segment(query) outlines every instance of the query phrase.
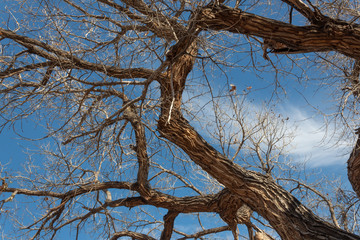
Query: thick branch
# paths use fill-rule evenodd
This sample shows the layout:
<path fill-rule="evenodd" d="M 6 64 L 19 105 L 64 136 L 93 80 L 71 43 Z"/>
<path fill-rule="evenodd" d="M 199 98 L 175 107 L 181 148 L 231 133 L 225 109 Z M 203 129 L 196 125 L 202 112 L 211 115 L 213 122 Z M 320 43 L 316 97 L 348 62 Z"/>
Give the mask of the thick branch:
<path fill-rule="evenodd" d="M 187 75 L 191 70 L 193 63 L 193 56 L 196 54 L 188 54 L 196 51 L 196 45 L 194 40 L 187 38 L 183 40 L 190 43 L 181 46 L 178 44 L 173 47 L 168 55 L 169 61 L 173 62 L 172 67 L 168 69 L 168 76 L 171 76 L 172 82 L 166 81 L 161 82 L 161 89 L 162 103 L 161 115 L 158 122 L 158 129 L 162 136 L 166 138 L 181 148 L 195 163 L 225 186 L 233 193 L 240 197 L 245 204 L 268 220 L 273 227 L 284 240 L 289 239 L 357 239 L 359 237 L 344 231 L 320 219 L 304 206 L 294 197 L 271 179 L 259 173 L 248 171 L 235 164 L 220 153 L 206 142 L 194 129 L 182 115 L 181 110 L 181 97 L 185 84 Z M 238 13 L 237 18 L 241 20 L 241 11 L 234 10 L 224 11 L 212 15 L 220 14 L 225 22 L 219 21 L 219 17 L 214 17 L 221 27 L 215 27 L 214 21 L 212 27 L 220 29 L 224 27 L 226 22 L 227 30 L 235 31 L 234 25 L 239 22 L 238 20 L 229 24 L 228 18 L 233 20 L 234 13 Z M 169 114 L 171 114 L 171 118 L 169 121 Z"/>
<path fill-rule="evenodd" d="M 313 52 L 336 51 L 357 59 L 360 58 L 360 29 L 358 25 L 343 22 L 339 20 L 330 20 L 318 25 L 304 26 L 296 26 L 267 18 L 244 12 L 238 9 L 235 9 L 224 6 L 206 7 L 200 11 L 201 19 L 198 24 L 204 28 L 215 30 L 222 30 L 231 32 L 256 36 L 276 41 L 285 45 L 296 52 Z"/>
<path fill-rule="evenodd" d="M 115 240 L 119 238 L 125 236 L 133 238 L 131 239 L 146 240 L 156 240 L 156 239 L 149 236 L 148 235 L 135 232 L 131 231 L 120 231 L 122 232 L 118 232 L 114 234 L 110 240 Z"/>
<path fill-rule="evenodd" d="M 20 194 L 31 196 L 43 196 L 54 197 L 62 199 L 67 198 L 72 198 L 85 193 L 112 188 L 123 189 L 130 189 L 128 190 L 134 189 L 133 184 L 126 182 L 110 181 L 112 182 L 96 183 L 83 185 L 78 188 L 68 191 L 64 193 L 59 193 L 47 191 L 41 191 L 31 190 L 16 188 L 6 188 L 8 187 L 1 189 L 0 187 L 0 191 L 5 192 L 13 192 L 17 191 L 19 195 Z"/>
<path fill-rule="evenodd" d="M 192 127 L 179 114 L 176 118 L 174 113 L 171 122 L 168 126 L 160 125 L 162 135 L 182 148 L 192 159 L 192 160 L 243 200 L 248 206 L 268 220 L 269 222 L 283 239 L 358 239 L 358 237 L 342 230 L 321 220 L 305 207 L 295 198 L 289 193 L 283 189 L 269 178 L 256 172 L 247 171 L 235 164 L 219 153 L 202 139 Z M 290 222 L 294 224 L 287 224 Z"/>
<path fill-rule="evenodd" d="M 145 129 L 142 123 L 141 124 L 141 119 L 134 108 L 134 106 L 129 106 L 124 112 L 124 116 L 131 124 L 135 132 L 136 144 L 134 147 L 135 153 L 136 151 L 139 166 L 138 171 L 137 178 L 138 190 L 142 197 L 146 199 L 150 198 L 151 192 L 150 194 L 150 189 L 148 181 L 149 169 L 149 158 L 147 152 L 147 141 L 145 135 Z"/>
<path fill-rule="evenodd" d="M 360 128 L 358 128 L 356 132 L 359 135 L 355 146 L 349 158 L 348 163 L 348 177 L 351 184 L 358 197 L 360 197 Z"/>
<path fill-rule="evenodd" d="M 210 234 L 217 233 L 225 231 L 229 231 L 230 229 L 230 227 L 228 226 L 224 226 L 220 227 L 214 228 L 204 230 L 193 234 L 189 235 L 176 231 L 174 231 L 180 234 L 184 235 L 186 236 L 178 239 L 178 240 L 195 239 L 201 238 L 203 236 Z"/>
<path fill-rule="evenodd" d="M 216 194 L 203 195 L 199 196 L 177 197 L 159 192 L 160 191 L 151 190 L 151 198 L 146 199 L 142 197 L 133 197 L 108 201 L 98 208 L 92 209 L 91 212 L 97 212 L 102 210 L 107 207 L 111 207 L 113 208 L 121 206 L 129 207 L 130 208 L 142 205 L 150 205 L 167 209 L 170 211 L 185 213 L 202 212 L 215 212 L 219 213 L 225 210 L 219 206 L 218 202 L 227 199 L 231 202 L 236 202 L 238 201 L 234 195 L 226 189 L 225 189 Z M 61 199 L 70 199 L 80 195 L 101 190 L 114 189 L 125 189 L 134 191 L 138 191 L 138 185 L 125 182 L 110 181 L 110 182 L 87 184 L 66 192 L 64 193 L 59 193 L 48 191 L 40 191 L 17 188 L 8 188 L 6 183 L 3 183 L 3 186 L 0 186 L 0 191 L 21 194 L 29 196 L 34 196 L 53 197 Z"/>
<path fill-rule="evenodd" d="M 105 207 L 111 207 L 113 208 L 121 206 L 125 206 L 130 208 L 142 205 L 150 205 L 156 207 L 160 207 L 172 211 L 182 213 L 207 212 L 219 212 L 220 210 L 218 207 L 217 203 L 222 192 L 215 194 L 200 196 L 177 197 L 169 195 L 156 191 L 152 191 L 153 194 L 151 198 L 147 200 L 141 197 L 136 197 L 123 199 L 119 199 L 111 202 L 105 203 L 105 205 L 98 208 L 98 211 L 100 211 Z M 93 211 L 97 211 L 95 208 Z"/>
<path fill-rule="evenodd" d="M 170 211 L 164 216 L 164 228 L 162 232 L 160 240 L 170 240 L 171 238 L 174 226 L 175 219 L 178 215 L 179 214 L 178 212 Z"/>

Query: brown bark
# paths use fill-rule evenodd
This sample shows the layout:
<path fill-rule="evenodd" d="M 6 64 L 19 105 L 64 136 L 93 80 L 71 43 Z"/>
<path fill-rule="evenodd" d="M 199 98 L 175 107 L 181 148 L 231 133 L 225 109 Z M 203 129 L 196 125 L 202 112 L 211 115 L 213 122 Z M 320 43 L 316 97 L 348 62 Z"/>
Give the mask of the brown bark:
<path fill-rule="evenodd" d="M 143 197 L 131 197 L 123 199 L 119 199 L 107 202 L 102 206 L 98 208 L 99 211 L 107 207 L 116 208 L 114 207 L 125 206 L 131 208 L 136 206 L 145 205 L 150 205 L 167 209 L 171 211 L 182 213 L 207 212 L 217 212 L 219 213 L 224 211 L 224 209 L 218 206 L 218 202 L 225 198 L 232 202 L 236 201 L 240 201 L 232 194 L 227 190 L 225 189 L 217 194 L 213 194 L 197 196 L 181 197 L 177 197 L 159 192 L 151 189 L 151 198 L 146 199 Z M 0 186 L 0 191 L 3 192 L 13 193 L 15 192 L 20 195 L 34 196 L 51 197 L 60 199 L 64 199 L 67 201 L 80 195 L 104 190 L 119 189 L 125 189 L 135 191 L 139 191 L 139 186 L 137 183 L 133 184 L 126 182 L 111 181 L 111 182 L 96 183 L 83 185 L 75 189 L 62 193 L 47 191 L 39 191 L 16 188 L 8 188 L 7 183 L 3 183 L 3 186 Z M 97 211 L 95 208 L 90 211 Z"/>
<path fill-rule="evenodd" d="M 269 178 L 256 172 L 247 171 L 232 162 L 219 153 L 202 139 L 179 113 L 176 117 L 174 113 L 169 125 L 159 125 L 159 129 L 163 136 L 182 148 L 192 159 L 196 163 L 234 193 L 241 198 L 241 200 L 269 221 L 269 222 L 283 239 L 358 239 L 358 237 L 339 229 L 334 226 L 323 221 L 317 217 L 288 192 L 283 189 Z"/>
<path fill-rule="evenodd" d="M 357 142 L 352 152 L 348 161 L 348 177 L 351 184 L 358 197 L 360 197 L 360 129 L 357 129 L 356 133 L 359 135 L 357 141 Z"/>
<path fill-rule="evenodd" d="M 48 62 L 34 64 L 14 69 L 3 71 L 0 75 L 1 78 L 9 77 L 15 74 L 41 67 L 45 67 L 50 65 L 54 66 L 58 66 L 64 69 L 84 69 L 101 72 L 109 76 L 121 79 L 124 78 L 143 78 L 150 79 L 155 76 L 160 79 L 164 76 L 158 75 L 155 71 L 143 68 L 128 68 L 124 69 L 113 66 L 105 65 L 87 61 L 76 56 L 72 52 L 65 51 L 35 39 L 20 35 L 12 31 L 0 28 L 0 36 L 11 39 L 27 49 L 30 52 L 49 60 Z"/>
<path fill-rule="evenodd" d="M 182 94 L 186 84 L 186 80 L 193 67 L 198 49 L 196 38 L 198 31 L 194 24 L 203 29 L 221 30 L 236 33 L 252 35 L 264 38 L 265 42 L 273 42 L 272 49 L 278 51 L 284 49 L 293 52 L 337 51 L 356 59 L 360 59 L 360 29 L 358 25 L 330 19 L 311 9 L 300 1 L 294 0 L 284 0 L 311 21 L 314 25 L 301 27 L 262 17 L 224 6 L 211 6 L 200 9 L 194 21 L 190 20 L 188 30 L 178 24 L 176 20 L 154 12 L 141 1 L 123 1 L 147 17 L 137 16 L 114 2 L 106 0 L 98 0 L 126 14 L 129 18 L 144 24 L 159 37 L 178 41 L 168 52 L 166 62 L 161 66 L 168 66 L 166 73 L 162 74 L 162 67 L 155 71 L 142 68 L 124 69 L 113 66 L 98 64 L 79 58 L 72 53 L 57 48 L 40 41 L 0 28 L 0 36 L 13 40 L 25 48 L 31 53 L 47 59 L 45 63 L 36 63 L 3 72 L 0 77 L 8 77 L 21 72 L 39 68 L 59 66 L 100 72 L 108 76 L 119 78 L 143 78 L 152 80 L 156 78 L 160 82 L 161 94 L 161 113 L 158 123 L 158 129 L 161 135 L 180 147 L 195 162 L 227 188 L 217 195 L 178 198 L 155 191 L 148 186 L 148 173 L 149 165 L 146 147 L 145 130 L 132 104 L 125 103 L 124 118 L 131 123 L 136 135 L 136 151 L 139 167 L 136 184 L 117 182 L 95 183 L 63 193 L 6 188 L 4 183 L 0 191 L 37 196 L 49 196 L 61 199 L 61 203 L 48 214 L 42 226 L 48 221 L 53 222 L 59 218 L 67 202 L 78 195 L 94 191 L 105 190 L 113 188 L 137 191 L 142 196 L 107 201 L 101 206 L 95 209 L 86 208 L 90 215 L 108 207 L 150 205 L 168 209 L 169 213 L 164 217 L 165 225 L 162 238 L 169 239 L 173 230 L 173 224 L 178 213 L 201 212 L 209 211 L 218 213 L 235 233 L 237 223 L 246 223 L 252 211 L 240 218 L 239 212 L 242 207 L 247 206 L 261 215 L 267 220 L 283 239 L 358 239 L 360 238 L 321 220 L 289 193 L 270 178 L 257 172 L 246 170 L 228 159 L 205 141 L 187 121 L 181 113 Z M 357 146 L 349 160 L 349 178 L 358 194 L 360 189 L 358 146 Z M 114 233 L 112 240 L 124 236 L 129 236 L 140 239 L 153 239 L 144 235 L 127 231 Z M 278 42 L 280 47 L 274 47 Z"/>
<path fill-rule="evenodd" d="M 136 146 L 133 147 L 136 153 L 138 162 L 138 166 L 137 183 L 136 182 L 138 193 L 139 191 L 140 195 L 146 199 L 150 198 L 151 193 L 150 192 L 150 186 L 148 182 L 149 168 L 149 158 L 147 152 L 147 143 L 145 135 L 145 129 L 142 123 L 140 118 L 136 112 L 134 106 L 129 106 L 124 112 L 125 117 L 132 125 L 135 132 Z"/>
<path fill-rule="evenodd" d="M 199 196 L 177 197 L 159 192 L 160 191 L 150 190 L 151 195 L 147 197 L 131 197 L 107 201 L 99 207 L 93 208 L 81 206 L 89 212 L 74 219 L 63 225 L 66 225 L 76 221 L 85 219 L 108 208 L 116 208 L 121 206 L 129 208 L 140 206 L 148 205 L 169 210 L 168 214 L 164 216 L 164 229 L 162 235 L 164 239 L 170 239 L 173 231 L 174 223 L 175 219 L 179 213 L 215 212 L 219 214 L 229 225 L 233 226 L 244 223 L 244 219 L 250 217 L 248 209 L 243 207 L 244 205 L 238 197 L 225 189 L 216 194 L 203 195 Z M 65 205 L 80 195 L 105 190 L 110 193 L 112 189 L 125 189 L 135 191 L 142 193 L 138 183 L 130 184 L 126 182 L 109 182 L 86 184 L 77 188 L 64 193 L 59 193 L 47 191 L 34 191 L 16 188 L 8 188 L 4 178 L 3 183 L 0 187 L 0 192 L 8 192 L 21 195 L 51 197 L 61 199 L 61 202 L 56 206 L 51 208 L 44 217 L 44 224 L 51 221 L 53 222 L 57 219 L 61 218 Z M 5 202 L 0 200 L 0 209 Z M 128 232 L 122 232 L 122 234 L 133 234 Z M 113 239 L 116 239 L 119 235 L 115 234 Z M 229 209 L 228 204 L 232 204 Z M 235 223 L 232 219 L 236 219 Z"/>
<path fill-rule="evenodd" d="M 129 231 L 120 231 L 122 232 L 118 232 L 114 234 L 110 240 L 115 240 L 125 236 L 127 237 L 131 237 L 132 239 L 145 240 L 155 240 L 155 238 L 153 238 L 147 235 L 135 232 Z"/>
<path fill-rule="evenodd" d="M 169 211 L 164 217 L 164 228 L 161 235 L 160 240 L 170 240 L 172 235 L 174 226 L 175 218 L 178 216 L 179 212 Z"/>
<path fill-rule="evenodd" d="M 310 23 L 315 24 L 320 24 L 327 20 L 329 20 L 329 18 L 320 13 L 320 11 L 316 8 L 313 10 L 301 0 L 281 0 L 296 10 L 310 21 Z"/>
<path fill-rule="evenodd" d="M 276 41 L 285 45 L 289 48 L 297 52 L 314 52 L 337 51 L 343 54 L 356 59 L 360 58 L 360 29 L 357 24 L 353 24 L 338 20 L 334 20 L 326 17 L 316 25 L 304 26 L 298 26 L 259 16 L 236 9 L 230 8 L 226 6 L 213 6 L 202 9 L 200 12 L 201 17 L 198 23 L 201 27 L 214 30 L 221 30 L 235 33 L 246 34 Z"/>
<path fill-rule="evenodd" d="M 187 74 L 191 71 L 197 50 L 196 43 L 191 37 L 186 37 L 176 44 L 168 55 L 171 66 L 168 70 L 169 81 L 161 81 L 161 90 L 162 104 L 161 115 L 158 122 L 158 129 L 161 135 L 183 149 L 195 163 L 225 186 L 233 193 L 237 195 L 245 204 L 268 220 L 271 225 L 284 240 L 289 239 L 359 239 L 359 237 L 338 228 L 328 223 L 323 221 L 315 215 L 288 192 L 274 182 L 270 178 L 256 172 L 246 170 L 228 159 L 211 146 L 194 130 L 183 116 L 180 109 L 182 92 L 185 86 Z M 221 17 L 229 16 L 230 21 L 226 23 L 229 30 L 237 29 L 233 27 L 240 21 L 231 22 L 236 12 L 238 19 L 242 11 L 232 10 L 223 11 L 215 17 L 218 27 L 214 27 L 215 23 L 208 24 L 215 29 L 225 29 L 224 25 L 221 21 Z"/>
<path fill-rule="evenodd" d="M 219 214 L 223 221 L 227 223 L 229 227 L 230 227 L 234 237 L 234 240 L 238 240 L 238 233 L 237 224 L 246 224 L 250 223 L 250 219 L 252 214 L 252 210 L 245 204 L 241 200 L 241 199 L 232 193 L 228 189 L 224 189 L 221 193 L 217 202 Z M 250 240 L 252 237 L 252 229 L 249 225 L 249 232 Z"/>

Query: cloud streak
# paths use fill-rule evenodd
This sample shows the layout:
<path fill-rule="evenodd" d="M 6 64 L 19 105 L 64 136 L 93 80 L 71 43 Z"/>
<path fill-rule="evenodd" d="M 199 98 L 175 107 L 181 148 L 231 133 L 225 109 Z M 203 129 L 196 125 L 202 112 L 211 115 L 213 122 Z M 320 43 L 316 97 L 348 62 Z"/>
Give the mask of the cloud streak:
<path fill-rule="evenodd" d="M 323 118 L 317 115 L 313 115 L 308 109 L 304 108 L 300 109 L 299 107 L 288 103 L 277 107 L 279 113 L 286 120 L 287 133 L 293 133 L 294 138 L 289 146 L 286 147 L 286 151 L 293 160 L 297 162 L 306 162 L 309 167 L 317 167 L 335 165 L 344 165 L 348 159 L 350 151 L 352 150 L 354 143 L 354 139 L 340 140 L 331 133 L 336 133 L 335 129 L 330 125 L 326 126 L 326 123 Z M 195 109 L 202 109 L 196 114 L 197 120 L 192 123 L 206 139 L 211 139 L 210 129 L 215 127 L 211 122 L 215 117 L 213 106 L 209 100 L 209 96 L 201 96 L 196 99 L 196 106 L 186 106 Z M 243 106 L 250 111 L 246 115 L 246 123 L 251 125 L 258 121 L 255 113 L 259 113 L 263 111 L 270 111 L 270 109 L 266 110 L 263 105 L 252 102 L 244 101 Z M 224 104 L 223 107 L 227 109 L 231 112 L 231 106 Z"/>
<path fill-rule="evenodd" d="M 331 126 L 325 127 L 325 122 L 320 118 L 315 116 L 313 117 L 309 116 L 307 112 L 299 110 L 297 107 L 287 105 L 282 111 L 286 113 L 290 118 L 290 125 L 292 125 L 294 129 L 294 133 L 295 137 L 291 145 L 293 149 L 289 149 L 290 155 L 295 161 L 306 161 L 309 165 L 313 167 L 326 166 L 346 163 L 352 148 L 353 139 L 339 141 L 334 137 L 330 137 L 328 133 L 335 131 Z"/>

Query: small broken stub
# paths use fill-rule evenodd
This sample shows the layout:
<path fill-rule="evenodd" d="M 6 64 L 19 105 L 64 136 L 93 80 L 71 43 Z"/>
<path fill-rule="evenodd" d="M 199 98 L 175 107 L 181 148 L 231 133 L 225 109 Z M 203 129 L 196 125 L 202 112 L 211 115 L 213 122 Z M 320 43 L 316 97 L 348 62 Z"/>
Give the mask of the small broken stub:
<path fill-rule="evenodd" d="M 279 54 L 284 53 L 282 54 L 291 53 L 299 53 L 303 51 L 296 49 L 292 48 L 285 44 L 271 39 L 264 39 L 263 44 L 263 55 L 264 59 L 269 60 L 269 57 L 266 55 L 270 52 L 271 53 L 275 53 Z M 268 50 L 269 48 L 269 52 Z"/>

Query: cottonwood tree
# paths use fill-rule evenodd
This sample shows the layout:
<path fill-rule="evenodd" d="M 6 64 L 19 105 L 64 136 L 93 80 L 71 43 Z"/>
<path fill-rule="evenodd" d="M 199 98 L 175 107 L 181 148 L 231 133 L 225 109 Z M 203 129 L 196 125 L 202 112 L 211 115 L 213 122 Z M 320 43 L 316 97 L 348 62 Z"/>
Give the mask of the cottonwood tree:
<path fill-rule="evenodd" d="M 72 231 L 78 239 L 86 232 L 91 232 L 92 236 L 114 239 L 125 237 L 136 239 L 204 238 L 223 231 L 231 231 L 235 240 L 242 236 L 254 239 L 359 239 L 358 217 L 355 197 L 341 188 L 332 197 L 321 191 L 324 185 L 304 182 L 284 160 L 285 147 L 291 139 L 291 133 L 286 130 L 286 117 L 279 116 L 269 108 L 262 110 L 256 109 L 247 100 L 249 88 L 242 92 L 229 85 L 227 72 L 234 68 L 254 71 L 260 77 L 263 71 L 275 72 L 273 87 L 275 92 L 283 87 L 278 81 L 281 73 L 306 78 L 296 67 L 302 60 L 334 72 L 331 88 L 343 94 L 339 99 L 339 115 L 342 123 L 350 125 L 357 113 L 359 83 L 360 35 L 358 3 L 354 1 L 312 1 L 288 0 L 263 2 L 255 1 L 186 1 L 98 0 L 94 1 L 58 0 L 4 2 L 0 30 L 1 58 L 1 104 L 2 130 L 11 126 L 17 133 L 26 119 L 37 122 L 39 133 L 48 143 L 42 140 L 37 152 L 30 152 L 29 159 L 21 173 L 11 171 L 12 166 L 2 159 L 1 214 L 7 225 L 12 218 L 22 237 L 53 239 L 60 235 L 62 231 Z M 214 219 L 219 215 L 224 225 L 183 231 L 175 220 L 190 214 L 197 216 L 200 226 L 202 213 L 209 213 Z M 349 179 L 359 196 L 358 152 L 355 147 L 349 162 Z M 223 79 L 223 90 L 212 84 L 218 78 Z M 247 232 L 237 230 L 238 224 L 246 226 Z M 321 203 L 327 209 L 321 210 Z"/>

